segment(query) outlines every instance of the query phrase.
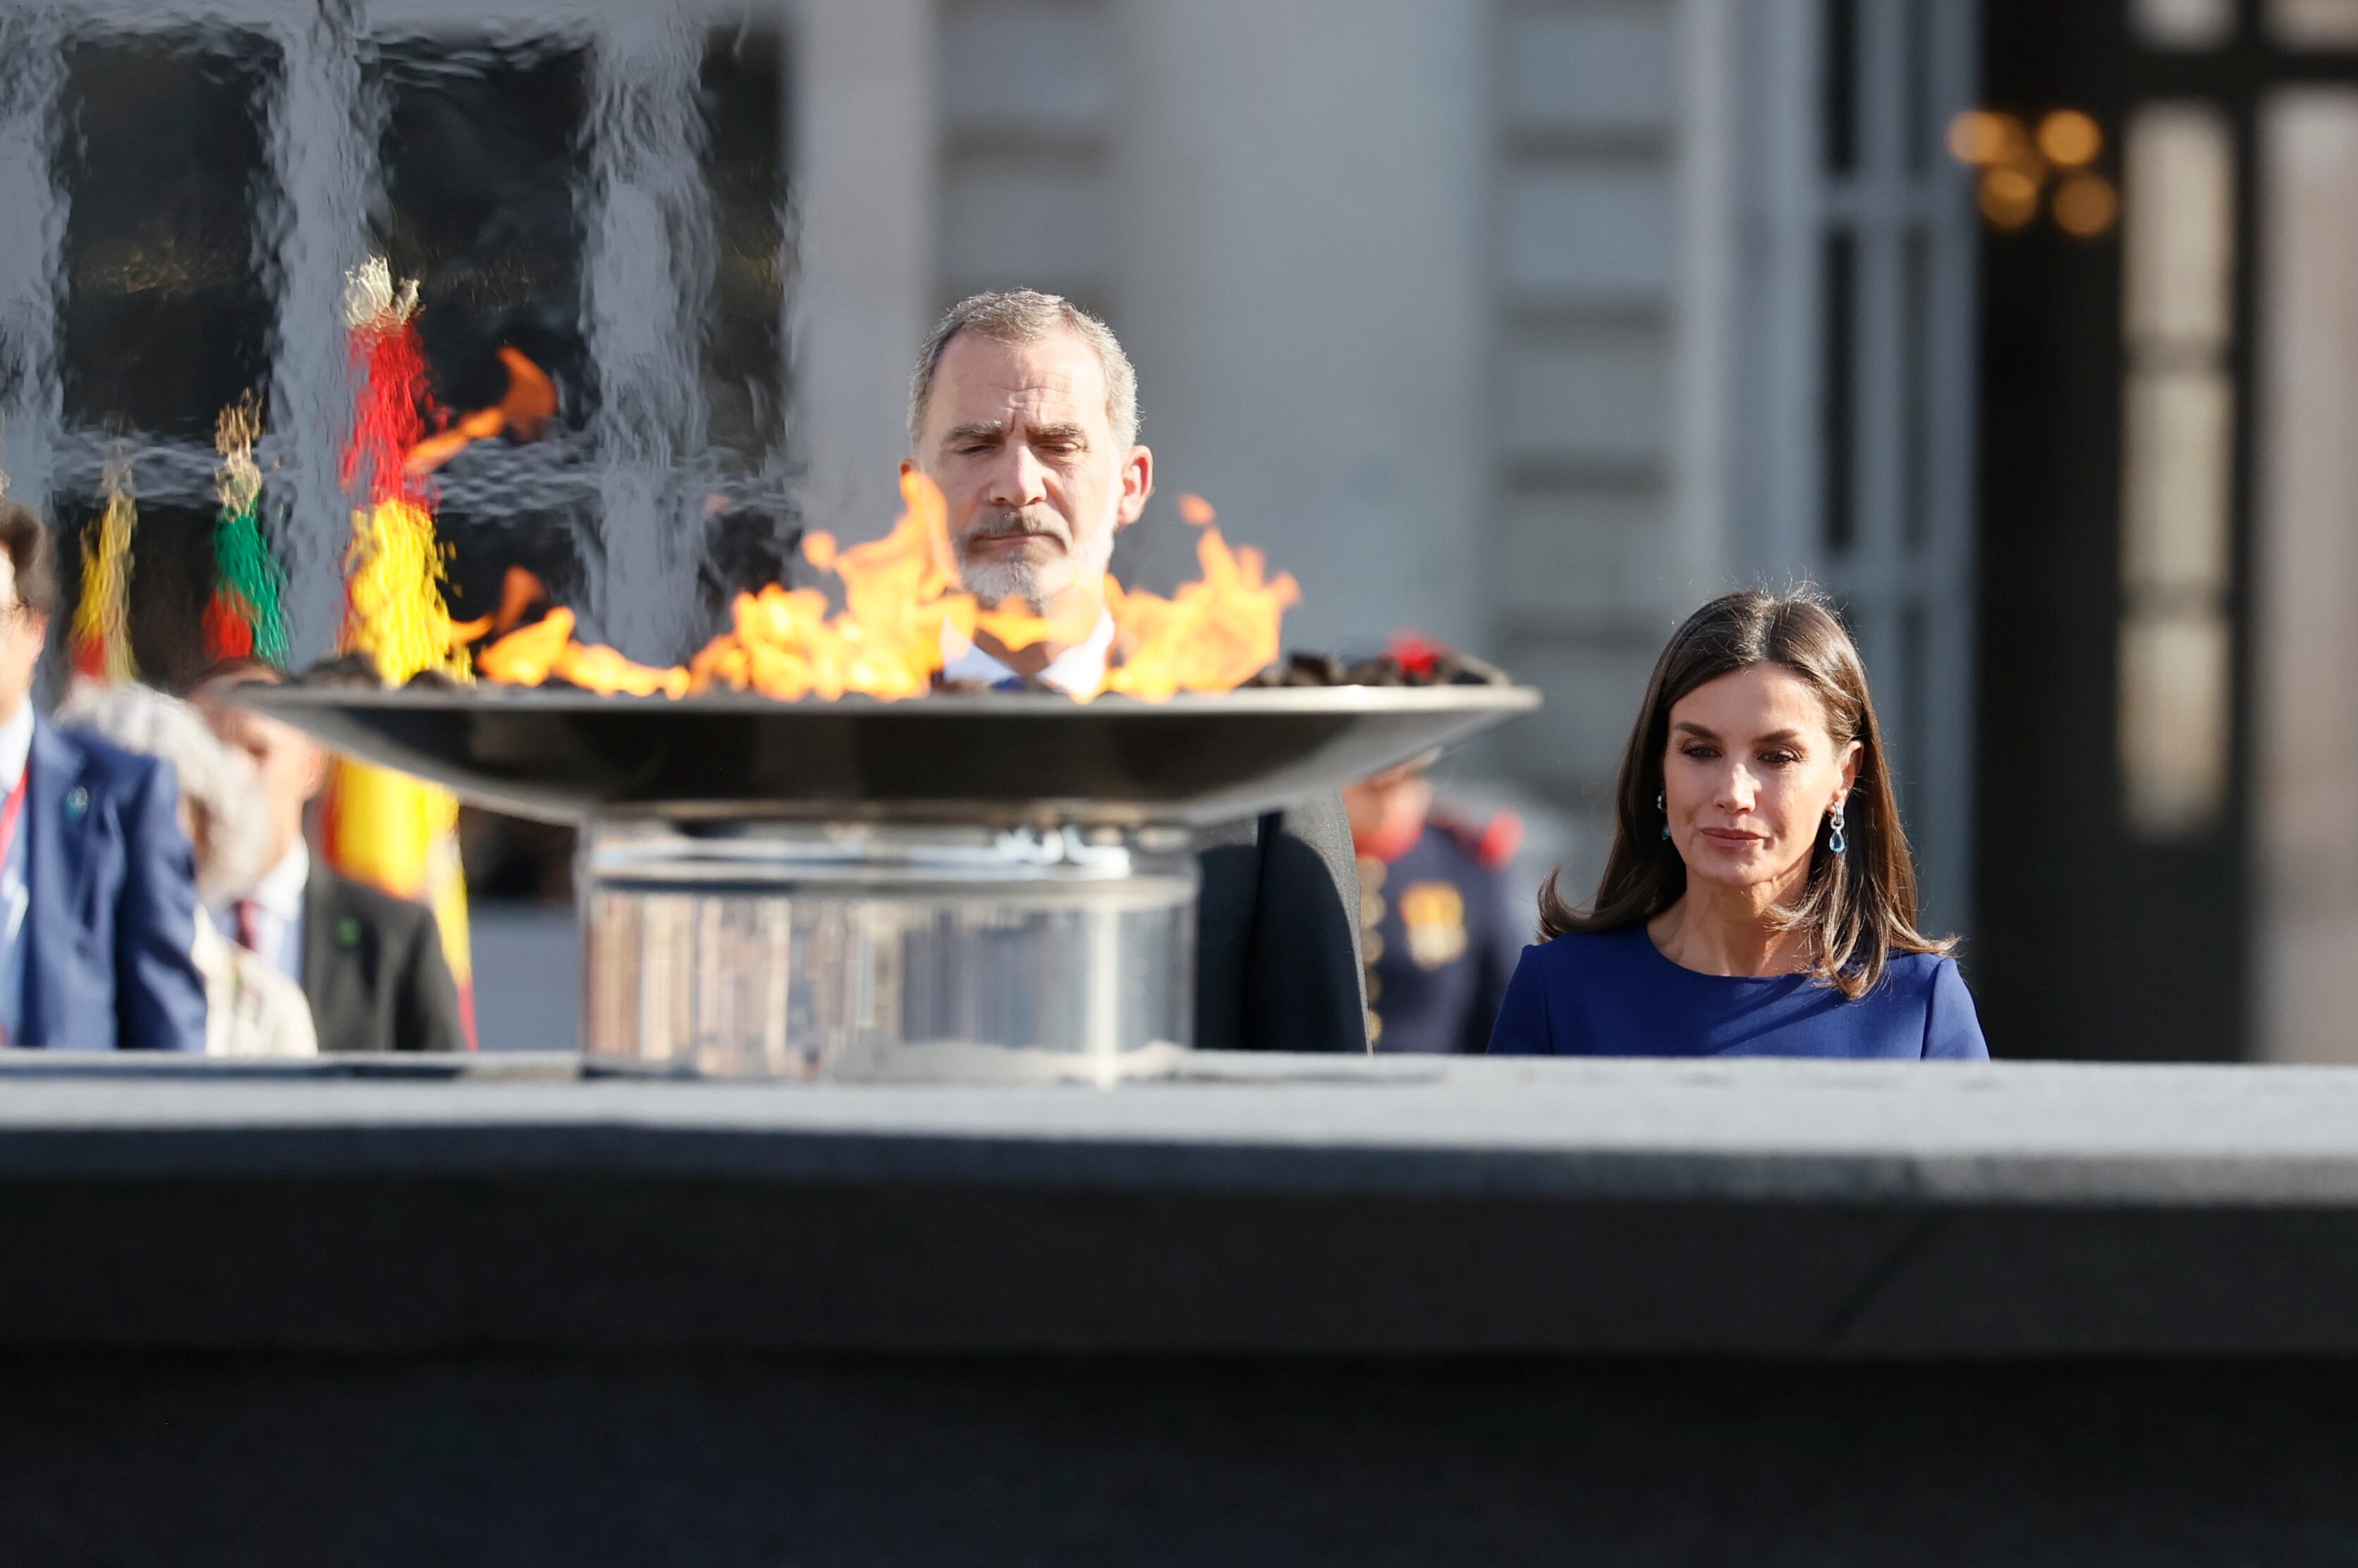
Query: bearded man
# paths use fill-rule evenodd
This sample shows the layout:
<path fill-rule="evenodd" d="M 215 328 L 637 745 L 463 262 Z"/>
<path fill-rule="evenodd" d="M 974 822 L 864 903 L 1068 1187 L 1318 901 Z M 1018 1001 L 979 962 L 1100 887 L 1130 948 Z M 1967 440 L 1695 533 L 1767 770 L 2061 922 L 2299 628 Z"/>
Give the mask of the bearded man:
<path fill-rule="evenodd" d="M 1137 375 L 1113 332 L 1099 319 L 1058 296 L 1022 291 L 978 295 L 957 305 L 934 330 L 913 375 L 909 424 L 912 453 L 902 472 L 923 472 L 946 497 L 951 545 L 964 587 L 987 605 L 1017 600 L 1055 628 L 1051 637 L 1017 649 L 979 630 L 971 645 L 946 646 L 947 677 L 1007 687 L 1031 678 L 1065 691 L 1094 691 L 1101 683 L 1116 634 L 1104 590 L 1116 533 L 1140 517 L 1153 488 L 1153 454 L 1137 441 Z M 1207 1049 L 1366 1050 L 1357 865 L 1341 798 L 1331 793 L 1279 812 L 1197 834 L 1203 879 L 1198 914 L 1195 1044 Z"/>

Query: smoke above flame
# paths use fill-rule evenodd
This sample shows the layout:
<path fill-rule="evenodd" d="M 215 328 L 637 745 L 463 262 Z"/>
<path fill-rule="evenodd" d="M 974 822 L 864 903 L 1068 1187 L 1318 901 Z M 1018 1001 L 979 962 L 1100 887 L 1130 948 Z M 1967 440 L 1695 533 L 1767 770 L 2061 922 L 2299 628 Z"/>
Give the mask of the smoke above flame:
<path fill-rule="evenodd" d="M 956 584 L 942 493 L 921 474 L 903 480 L 904 515 L 885 538 L 844 548 L 824 532 L 806 536 L 803 558 L 840 584 L 842 610 L 821 589 L 773 586 L 736 595 L 730 627 L 682 667 L 636 665 L 611 647 L 577 642 L 575 617 L 560 606 L 537 622 L 503 635 L 476 657 L 479 673 L 504 685 L 538 686 L 554 677 L 599 693 L 679 697 L 711 691 L 753 692 L 787 701 L 857 695 L 898 701 L 929 693 L 947 647 L 964 646 L 982 632 L 1012 650 L 1047 640 L 1077 641 L 1089 628 L 1055 625 L 1016 605 L 985 608 Z M 1204 531 L 1197 548 L 1205 576 L 1168 598 L 1108 582 L 1108 609 L 1115 623 L 1114 660 L 1101 689 L 1155 702 L 1185 692 L 1230 691 L 1276 660 L 1283 612 L 1300 599 L 1290 573 L 1270 578 L 1261 553 L 1249 547 L 1232 551 L 1213 525 L 1210 506 L 1187 496 L 1182 513 Z"/>

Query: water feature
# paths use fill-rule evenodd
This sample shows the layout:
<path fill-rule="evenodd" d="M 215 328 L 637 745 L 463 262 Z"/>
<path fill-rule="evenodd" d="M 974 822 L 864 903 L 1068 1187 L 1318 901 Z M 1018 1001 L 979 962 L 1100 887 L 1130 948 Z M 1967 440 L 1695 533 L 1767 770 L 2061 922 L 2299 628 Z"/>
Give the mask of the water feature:
<path fill-rule="evenodd" d="M 718 14 L 675 0 L 453 5 L 436 0 L 184 0 L 135 4 L 0 0 L 0 469 L 71 536 L 92 517 L 106 454 L 126 453 L 142 511 L 133 581 L 134 639 L 147 670 L 169 679 L 203 657 L 190 643 L 209 571 L 215 416 L 248 385 L 264 394 L 264 526 L 289 578 L 288 611 L 298 661 L 331 652 L 342 614 L 341 577 L 352 501 L 338 475 L 354 397 L 340 307 L 346 270 L 375 254 L 420 284 L 428 377 L 436 400 L 457 413 L 500 400 L 503 346 L 523 353 L 556 382 L 559 411 L 539 438 L 477 441 L 440 470 L 438 517 L 460 613 L 481 613 L 508 563 L 529 565 L 582 610 L 585 628 L 644 659 L 675 660 L 708 633 L 730 588 L 779 572 L 792 522 L 783 438 L 784 61 L 771 12 Z"/>
<path fill-rule="evenodd" d="M 39 497 L 49 489 L 53 442 L 59 416 L 56 324 L 60 271 L 61 207 L 52 177 L 55 107 L 65 76 L 60 28 L 51 9 L 0 8 L 0 212 L 7 215 L 0 226 L 0 470 L 9 472 L 16 492 Z"/>
<path fill-rule="evenodd" d="M 702 502 L 676 460 L 703 449 L 705 428 L 698 329 L 708 300 L 712 219 L 698 169 L 704 128 L 695 104 L 702 41 L 657 12 L 635 13 L 610 31 L 594 64 L 589 155 L 591 195 L 587 275 L 589 342 L 599 374 L 598 440 L 603 515 L 617 524 L 605 530 L 608 633 L 620 646 L 667 646 L 689 633 L 692 607 L 683 597 L 683 568 L 701 553 Z"/>
<path fill-rule="evenodd" d="M 276 308 L 272 330 L 276 347 L 269 401 L 275 461 L 266 466 L 265 516 L 277 520 L 272 537 L 288 578 L 289 638 L 298 655 L 330 648 L 342 615 L 341 559 L 348 529 L 335 527 L 352 504 L 337 474 L 352 403 L 341 307 L 345 274 L 367 258 L 372 195 L 381 190 L 377 157 L 384 107 L 372 73 L 362 70 L 366 40 L 350 0 L 322 0 L 314 15 L 294 16 L 282 36 L 279 85 L 266 107 L 272 180 L 256 212 L 260 255 Z"/>

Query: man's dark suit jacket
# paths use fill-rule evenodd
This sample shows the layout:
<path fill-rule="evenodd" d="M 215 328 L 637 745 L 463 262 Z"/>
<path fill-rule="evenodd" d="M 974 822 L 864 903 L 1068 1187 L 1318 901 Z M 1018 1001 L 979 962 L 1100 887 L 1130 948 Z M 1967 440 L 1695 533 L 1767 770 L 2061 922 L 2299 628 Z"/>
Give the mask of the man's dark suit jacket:
<path fill-rule="evenodd" d="M 1199 908 L 1195 1044 L 1202 1049 L 1363 1052 L 1367 1049 L 1357 860 L 1340 795 L 1330 794 L 1289 809 L 1197 834 L 1202 881 Z"/>
<path fill-rule="evenodd" d="M 22 1014 L 16 1045 L 82 1050 L 144 1049 L 203 1051 L 206 1012 L 205 986 L 192 957 L 197 903 L 191 849 L 177 820 L 178 784 L 170 765 L 35 719 L 19 828 L 26 839 L 28 905 L 20 932 L 26 945 Z"/>
<path fill-rule="evenodd" d="M 336 874 L 315 860 L 304 891 L 302 988 L 310 1005 L 320 1050 L 326 1052 L 456 1051 L 467 1048 L 456 989 L 431 910 Z"/>

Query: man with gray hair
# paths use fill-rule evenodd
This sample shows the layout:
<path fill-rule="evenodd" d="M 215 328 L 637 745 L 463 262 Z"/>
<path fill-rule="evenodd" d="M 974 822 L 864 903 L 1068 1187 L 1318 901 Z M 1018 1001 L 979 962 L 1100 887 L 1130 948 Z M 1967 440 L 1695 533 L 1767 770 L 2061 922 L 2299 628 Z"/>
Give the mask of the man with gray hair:
<path fill-rule="evenodd" d="M 1153 454 L 1138 441 L 1137 375 L 1112 331 L 1094 316 L 1058 296 L 1021 291 L 976 295 L 955 307 L 934 331 L 916 364 L 910 400 L 911 452 L 902 472 L 923 472 L 945 495 L 951 547 L 964 587 L 987 604 L 1017 600 L 1055 628 L 1048 639 L 1014 649 L 979 630 L 971 645 L 946 646 L 947 677 L 1001 687 L 1034 680 L 1065 691 L 1095 691 L 1102 683 L 1116 633 L 1104 589 L 1116 533 L 1140 517 L 1153 490 Z M 1366 1035 L 1356 860 L 1340 797 L 1333 794 L 1198 837 L 1203 874 L 1197 945 L 1196 1044 L 1212 1049 L 1365 1050 Z"/>
<path fill-rule="evenodd" d="M 913 377 L 910 413 L 911 456 L 903 471 L 922 470 L 940 487 L 948 503 L 951 546 L 965 589 L 988 605 L 1016 600 L 1059 627 L 1059 635 L 1021 650 L 1008 649 L 985 632 L 949 662 L 948 677 L 999 683 L 1031 676 L 1061 689 L 1094 689 L 1104 675 L 1114 630 L 1102 590 L 1118 531 L 1137 520 L 1152 492 L 1152 454 L 1137 441 L 1137 380 L 1128 357 L 1106 324 L 1062 297 L 1027 290 L 978 295 L 956 306 L 935 330 Z"/>

